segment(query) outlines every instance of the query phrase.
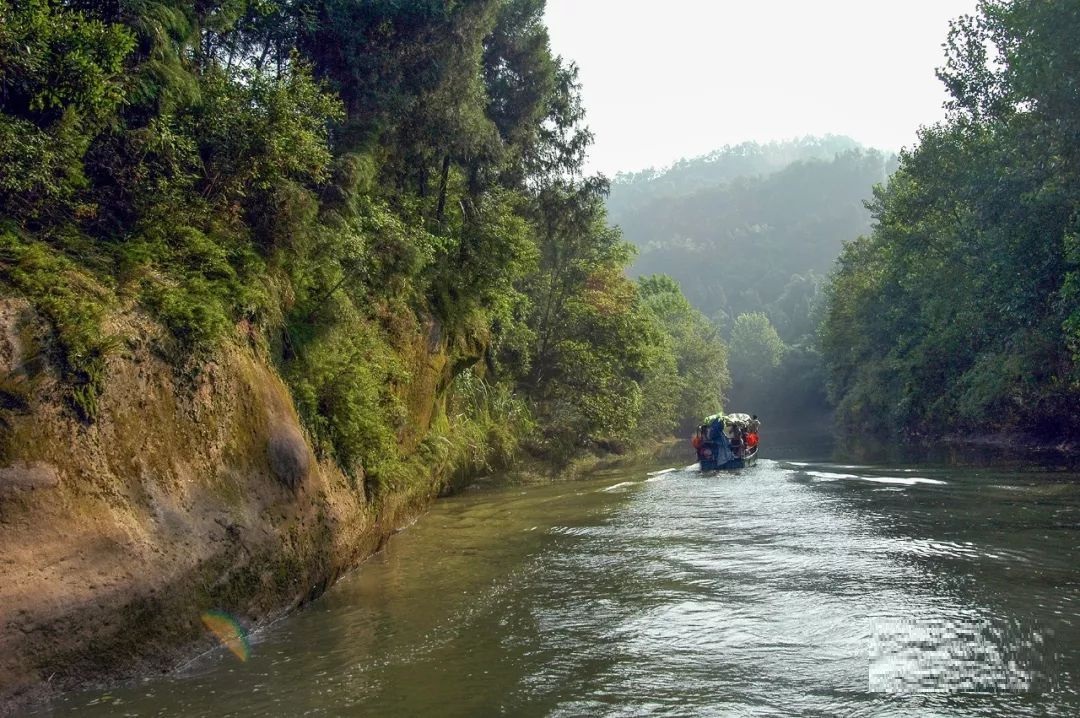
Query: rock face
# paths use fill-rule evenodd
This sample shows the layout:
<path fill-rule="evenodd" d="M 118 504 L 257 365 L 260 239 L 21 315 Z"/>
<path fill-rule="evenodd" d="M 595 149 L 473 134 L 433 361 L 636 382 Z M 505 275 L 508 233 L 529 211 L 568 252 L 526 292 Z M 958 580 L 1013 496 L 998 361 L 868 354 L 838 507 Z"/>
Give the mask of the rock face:
<path fill-rule="evenodd" d="M 13 465 L 0 468 L 0 491 L 47 489 L 57 486 L 60 482 L 58 470 L 53 466 L 44 462 L 20 462 Z"/>
<path fill-rule="evenodd" d="M 290 489 L 294 490 L 307 478 L 311 464 L 311 456 L 308 446 L 301 433 L 295 425 L 284 421 L 274 423 L 270 430 L 267 448 L 267 454 L 271 470 L 277 479 Z"/>
<path fill-rule="evenodd" d="M 98 417 L 91 425 L 80 421 L 66 404 L 57 372 L 31 344 L 48 337 L 24 303 L 0 299 L 0 476 L 0 717 L 46 699 L 51 693 L 172 667 L 183 657 L 214 644 L 199 617 L 207 610 L 227 611 L 250 627 L 310 600 L 381 545 L 394 529 L 413 517 L 435 494 L 434 486 L 369 502 L 359 487 L 332 464 L 315 460 L 283 381 L 254 349 L 238 346 L 223 350 L 193 379 L 176 375 L 153 348 L 158 329 L 140 317 L 125 317 L 124 336 L 135 337 L 110 359 Z M 416 405 L 433 404 L 421 388 L 437 386 L 438 361 L 418 370 Z"/>

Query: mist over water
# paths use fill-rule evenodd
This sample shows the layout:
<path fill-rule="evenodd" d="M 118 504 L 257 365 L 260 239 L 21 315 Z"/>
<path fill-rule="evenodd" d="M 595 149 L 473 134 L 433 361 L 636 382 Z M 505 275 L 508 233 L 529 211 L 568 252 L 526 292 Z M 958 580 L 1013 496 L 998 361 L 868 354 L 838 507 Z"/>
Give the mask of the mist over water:
<path fill-rule="evenodd" d="M 904 716 L 1077 715 L 1080 711 L 1080 489 L 1075 476 L 907 465 L 858 465 L 794 459 L 767 460 L 739 473 L 709 475 L 676 466 L 611 470 L 586 481 L 528 486 L 492 483 L 440 502 L 378 555 L 303 611 L 253 636 L 251 657 L 245 664 L 223 649 L 198 660 L 181 674 L 112 691 L 66 696 L 51 716 L 443 715 Z"/>

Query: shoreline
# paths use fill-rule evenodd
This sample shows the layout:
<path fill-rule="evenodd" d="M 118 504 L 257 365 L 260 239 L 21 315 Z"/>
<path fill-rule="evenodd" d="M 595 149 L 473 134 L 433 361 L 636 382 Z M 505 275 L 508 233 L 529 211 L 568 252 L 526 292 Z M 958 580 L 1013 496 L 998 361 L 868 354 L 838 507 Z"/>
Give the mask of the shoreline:
<path fill-rule="evenodd" d="M 74 663 L 0 699 L 0 716 L 48 714 L 50 702 L 58 695 L 85 690 L 107 690 L 112 686 L 129 685 L 151 677 L 177 673 L 220 646 L 204 631 L 198 630 L 186 640 L 168 641 L 185 636 L 184 631 L 162 631 L 147 623 L 134 630 L 123 624 L 134 636 L 128 647 L 139 652 L 121 655 L 121 662 L 113 663 L 107 650 L 94 661 Z M 279 589 L 257 601 L 264 609 L 252 608 L 242 613 L 248 632 L 261 630 L 288 618 L 325 593 L 346 574 L 363 569 L 364 564 L 383 549 L 394 534 L 422 517 L 439 497 L 431 496 L 377 508 L 369 505 L 360 511 L 369 518 L 362 529 L 352 531 L 346 544 L 323 544 L 323 553 L 309 554 L 302 585 L 294 582 L 287 602 Z M 591 454 L 576 460 L 562 470 L 555 470 L 535 457 L 526 458 L 514 467 L 474 478 L 455 487 L 450 495 L 484 484 L 486 478 L 529 484 L 579 480 L 603 471 L 635 464 L 660 464 L 668 460 L 678 463 L 683 459 L 683 438 L 674 437 L 619 454 Z M 135 601 L 149 600 L 156 592 L 158 615 L 166 613 L 170 602 L 160 594 L 172 594 L 179 610 L 189 605 L 190 595 L 199 582 L 222 576 L 222 564 L 235 560 L 235 551 L 207 556 L 192 574 L 177 583 L 148 590 L 144 580 L 141 595 L 127 596 L 134 601 L 121 605 L 101 605 L 90 613 L 63 608 L 64 623 L 116 622 Z M 949 435 L 931 449 L 974 450 L 984 458 L 988 449 L 992 466 L 1011 466 L 1016 453 L 1015 437 L 1005 434 Z M 1028 449 L 1039 456 L 1074 455 L 1075 444 L 1054 442 Z M 263 554 L 248 558 L 253 570 L 272 565 L 280 548 L 275 544 L 263 544 Z M 244 550 L 250 552 L 246 533 L 239 539 L 227 532 L 218 548 L 229 546 L 228 541 L 238 541 Z"/>
<path fill-rule="evenodd" d="M 426 509 L 451 465 L 413 466 L 402 482 L 371 496 L 361 475 L 351 477 L 313 448 L 282 378 L 256 348 L 234 343 L 220 349 L 193 377 L 176 371 L 155 349 L 154 330 L 132 314 L 119 317 L 137 338 L 109 358 L 97 420 L 82 422 L 67 407 L 60 371 L 46 362 L 32 363 L 48 339 L 10 329 L 17 320 L 38 327 L 18 302 L 0 321 L 0 367 L 28 375 L 23 407 L 6 413 L 0 427 L 0 712 L 1 717 L 46 710 L 50 696 L 171 671 L 216 644 L 200 617 L 209 610 L 228 613 L 247 629 L 258 629 L 305 605 L 381 549 L 392 534 Z M 435 375 L 442 365 L 432 361 L 425 371 Z"/>

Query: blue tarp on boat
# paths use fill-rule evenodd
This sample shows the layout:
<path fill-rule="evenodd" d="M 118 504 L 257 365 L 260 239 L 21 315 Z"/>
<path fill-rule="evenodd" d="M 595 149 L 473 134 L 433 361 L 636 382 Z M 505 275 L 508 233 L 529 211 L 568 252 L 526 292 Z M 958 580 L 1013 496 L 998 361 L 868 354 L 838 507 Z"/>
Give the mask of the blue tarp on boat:
<path fill-rule="evenodd" d="M 755 416 L 740 413 L 728 414 L 717 414 L 707 417 L 693 438 L 692 442 L 696 450 L 702 471 L 710 471 L 720 469 L 736 469 L 751 465 L 756 458 L 757 448 L 757 429 L 760 425 Z"/>
<path fill-rule="evenodd" d="M 706 431 L 703 442 L 698 451 L 703 471 L 719 468 L 735 460 L 735 456 L 728 440 L 724 433 L 724 426 L 722 417 L 710 417 L 711 421 L 705 424 Z"/>

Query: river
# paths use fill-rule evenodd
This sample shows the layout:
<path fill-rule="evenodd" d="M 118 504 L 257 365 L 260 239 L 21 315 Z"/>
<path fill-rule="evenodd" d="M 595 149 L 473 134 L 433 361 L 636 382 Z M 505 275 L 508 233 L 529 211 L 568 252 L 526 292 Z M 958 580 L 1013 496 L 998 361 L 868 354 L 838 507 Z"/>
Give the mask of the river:
<path fill-rule="evenodd" d="M 684 457 L 674 465 L 609 469 L 585 480 L 527 485 L 491 480 L 438 503 L 385 549 L 305 609 L 255 634 L 246 663 L 224 649 L 209 653 L 177 673 L 110 690 L 66 695 L 42 716 L 111 716 L 1077 716 L 1080 712 L 1080 483 L 1076 474 L 932 465 L 856 465 L 841 462 L 771 459 L 738 473 L 703 475 Z"/>

